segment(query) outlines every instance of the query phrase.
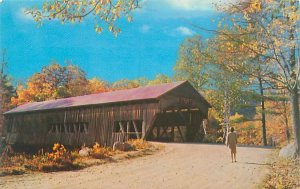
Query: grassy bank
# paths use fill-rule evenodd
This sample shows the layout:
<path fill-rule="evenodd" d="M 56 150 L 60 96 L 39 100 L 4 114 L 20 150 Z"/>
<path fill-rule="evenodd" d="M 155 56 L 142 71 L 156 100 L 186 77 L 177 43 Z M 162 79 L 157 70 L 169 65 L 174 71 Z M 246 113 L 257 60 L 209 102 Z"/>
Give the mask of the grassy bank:
<path fill-rule="evenodd" d="M 40 154 L 31 155 L 29 154 L 14 154 L 9 156 L 1 157 L 0 166 L 0 176 L 17 175 L 25 174 L 35 172 L 45 172 L 66 171 L 82 169 L 88 167 L 95 165 L 99 165 L 108 163 L 121 161 L 127 159 L 145 156 L 146 155 L 151 155 L 163 147 L 157 146 L 145 141 L 141 140 L 133 140 L 129 142 L 132 147 L 130 151 L 121 151 L 115 150 L 114 152 L 111 148 L 101 147 L 97 144 L 90 148 L 89 155 L 84 157 L 79 155 L 79 150 L 69 151 L 61 144 L 54 144 L 53 151 Z"/>
<path fill-rule="evenodd" d="M 268 174 L 261 184 L 259 188 L 272 189 L 293 189 L 300 188 L 300 158 L 294 159 L 287 159 L 278 157 L 278 151 L 275 151 L 271 156 L 270 161 L 271 163 L 269 168 L 269 172 Z"/>

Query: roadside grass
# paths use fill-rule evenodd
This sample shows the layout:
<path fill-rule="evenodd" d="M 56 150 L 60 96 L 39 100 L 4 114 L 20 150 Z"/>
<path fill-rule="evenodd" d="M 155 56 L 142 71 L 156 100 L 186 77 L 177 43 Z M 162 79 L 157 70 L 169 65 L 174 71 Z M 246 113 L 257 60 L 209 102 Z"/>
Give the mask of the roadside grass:
<path fill-rule="evenodd" d="M 290 159 L 280 158 L 278 155 L 279 150 L 275 150 L 274 153 L 272 153 L 269 161 L 271 162 L 268 173 L 261 183 L 258 187 L 259 188 L 272 189 L 293 189 L 300 188 L 300 157 L 299 157 L 295 159 Z"/>
<path fill-rule="evenodd" d="M 63 145 L 59 144 L 55 144 L 52 151 L 41 154 L 32 155 L 28 154 L 14 154 L 10 156 L 6 155 L 2 156 L 0 160 L 0 176 L 19 175 L 34 172 L 47 172 L 66 171 L 82 169 L 90 166 L 99 165 L 116 162 L 124 160 L 129 159 L 151 155 L 163 148 L 157 145 L 154 145 L 148 142 L 140 140 L 132 140 L 129 142 L 132 146 L 134 150 L 125 152 L 123 151 L 113 151 L 111 148 L 103 147 L 96 143 L 91 149 L 89 156 L 83 157 L 79 155 L 79 150 L 70 151 L 66 149 Z"/>

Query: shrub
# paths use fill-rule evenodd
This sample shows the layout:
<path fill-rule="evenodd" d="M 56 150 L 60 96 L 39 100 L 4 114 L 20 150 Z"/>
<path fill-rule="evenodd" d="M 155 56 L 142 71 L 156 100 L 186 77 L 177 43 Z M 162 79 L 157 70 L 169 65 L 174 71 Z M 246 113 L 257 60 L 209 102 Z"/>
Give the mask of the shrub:
<path fill-rule="evenodd" d="M 204 136 L 203 141 L 205 143 L 216 143 L 218 139 L 217 135 L 212 134 L 208 134 Z"/>
<path fill-rule="evenodd" d="M 52 153 L 48 153 L 47 155 L 48 155 L 49 160 L 51 160 L 55 162 L 60 163 L 70 162 L 71 160 L 71 155 L 62 144 L 56 143 L 55 145 L 54 143 L 53 149 L 52 147 L 53 151 Z"/>
<path fill-rule="evenodd" d="M 37 170 L 47 172 L 54 171 L 71 170 L 76 168 L 73 165 L 74 157 L 71 152 L 67 151 L 63 144 L 55 143 L 52 149 L 53 150 L 52 152 L 39 155 L 33 155 L 32 159 L 23 166 L 27 169 L 35 171 Z"/>
<path fill-rule="evenodd" d="M 99 145 L 100 144 L 96 142 L 92 149 L 91 156 L 94 158 L 99 159 L 103 159 L 108 157 L 112 155 L 112 151 L 111 148 L 107 147 L 102 147 Z"/>
<path fill-rule="evenodd" d="M 152 144 L 142 139 L 132 139 L 127 142 L 134 147 L 136 149 L 148 149 L 152 147 Z"/>
<path fill-rule="evenodd" d="M 223 143 L 223 137 L 219 137 L 218 139 L 217 137 L 216 143 Z"/>

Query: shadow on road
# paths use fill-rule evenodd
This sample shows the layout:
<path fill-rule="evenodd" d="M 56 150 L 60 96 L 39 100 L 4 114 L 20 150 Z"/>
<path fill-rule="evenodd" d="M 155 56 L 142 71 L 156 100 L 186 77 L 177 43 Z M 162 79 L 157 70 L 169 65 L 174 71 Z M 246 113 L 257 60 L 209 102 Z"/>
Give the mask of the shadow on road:
<path fill-rule="evenodd" d="M 259 165 L 269 166 L 272 164 L 268 163 L 263 163 L 249 162 L 235 162 L 238 163 L 246 164 Z"/>
<path fill-rule="evenodd" d="M 194 145 L 207 145 L 218 146 L 222 146 L 226 147 L 227 146 L 223 143 L 202 143 L 198 142 L 200 143 L 192 142 L 162 142 L 150 141 L 151 143 L 158 144 L 170 144 L 185 145 L 189 144 Z M 270 146 L 264 146 L 252 145 L 238 144 L 237 147 L 248 148 L 256 148 L 269 149 L 273 149 L 276 147 Z"/>

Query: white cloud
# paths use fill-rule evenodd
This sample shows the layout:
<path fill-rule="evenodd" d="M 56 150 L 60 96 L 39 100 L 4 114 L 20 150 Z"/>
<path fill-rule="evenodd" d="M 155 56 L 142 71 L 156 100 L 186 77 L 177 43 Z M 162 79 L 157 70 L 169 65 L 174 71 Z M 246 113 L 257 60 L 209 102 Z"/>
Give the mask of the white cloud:
<path fill-rule="evenodd" d="M 160 8 L 166 9 L 170 9 L 184 11 L 213 11 L 214 9 L 214 5 L 217 4 L 226 4 L 236 1 L 234 0 L 144 0 L 144 5 L 147 5 L 151 7 L 152 8 L 156 7 L 157 8 L 162 7 Z"/>
<path fill-rule="evenodd" d="M 226 4 L 227 4 L 232 2 L 236 0 L 143 0 L 141 6 L 142 7 L 139 13 L 142 14 L 148 14 L 155 18 L 163 19 L 168 18 L 188 18 L 203 17 L 207 17 L 213 14 L 217 14 L 216 10 L 214 5 L 216 4 L 220 5 L 225 3 Z"/>
<path fill-rule="evenodd" d="M 194 34 L 194 33 L 195 32 L 190 29 L 186 27 L 182 26 L 176 28 L 176 32 L 180 33 L 181 35 L 190 36 Z"/>
<path fill-rule="evenodd" d="M 25 10 L 27 10 L 23 7 L 19 9 L 16 14 L 17 14 L 17 17 L 23 21 L 33 21 L 33 17 L 31 15 L 27 14 L 25 14 Z"/>
<path fill-rule="evenodd" d="M 218 2 L 220 1 L 214 0 L 165 0 L 167 4 L 168 4 L 173 8 L 181 10 L 191 11 L 202 10 L 209 10 L 213 8 L 213 3 Z"/>
<path fill-rule="evenodd" d="M 142 33 L 146 33 L 149 32 L 149 31 L 151 27 L 150 26 L 145 24 L 146 25 L 143 25 L 140 29 L 140 30 Z"/>

